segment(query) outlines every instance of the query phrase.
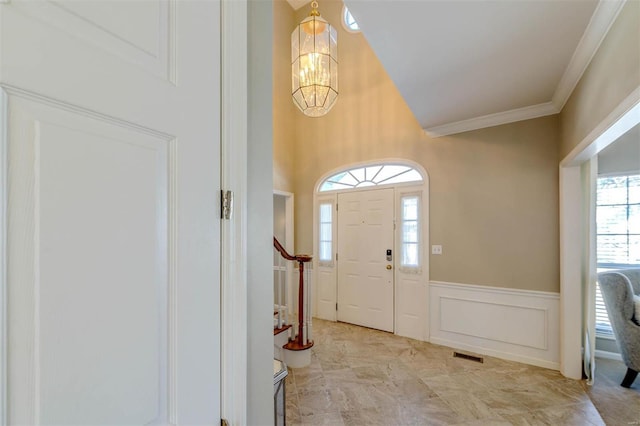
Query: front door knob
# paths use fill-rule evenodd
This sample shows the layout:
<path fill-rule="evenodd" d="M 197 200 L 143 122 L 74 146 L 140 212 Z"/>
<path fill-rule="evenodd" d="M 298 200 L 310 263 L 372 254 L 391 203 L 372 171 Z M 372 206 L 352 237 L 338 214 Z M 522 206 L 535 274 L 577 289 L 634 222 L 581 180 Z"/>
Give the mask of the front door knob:
<path fill-rule="evenodd" d="M 391 270 L 392 269 L 392 265 L 387 265 L 386 268 L 387 270 Z"/>

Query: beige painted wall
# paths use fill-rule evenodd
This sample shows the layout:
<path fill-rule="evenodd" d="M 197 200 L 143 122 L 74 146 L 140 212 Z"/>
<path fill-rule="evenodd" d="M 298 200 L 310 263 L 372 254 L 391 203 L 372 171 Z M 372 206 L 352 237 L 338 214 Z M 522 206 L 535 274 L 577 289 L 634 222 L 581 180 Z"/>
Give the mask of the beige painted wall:
<path fill-rule="evenodd" d="M 640 0 L 628 0 L 610 30 L 577 86 L 560 114 L 561 138 L 560 159 L 564 158 L 623 100 L 634 90 L 640 86 Z"/>
<path fill-rule="evenodd" d="M 443 244 L 443 255 L 430 257 L 430 280 L 558 292 L 559 287 L 558 212 L 558 116 L 553 116 L 431 140 L 426 136 L 361 34 L 346 33 L 340 24 L 341 2 L 324 0 L 320 6 L 321 15 L 339 29 L 340 96 L 332 111 L 323 118 L 310 119 L 295 109 L 295 146 L 296 246 L 299 253 L 312 253 L 313 190 L 317 180 L 328 171 L 351 163 L 392 157 L 410 159 L 422 165 L 430 175 L 430 244 Z M 297 23 L 309 12 L 305 8 L 295 13 Z"/>
<path fill-rule="evenodd" d="M 295 119 L 296 108 L 293 103 L 290 95 L 291 87 L 291 60 L 290 37 L 295 24 L 294 11 L 285 0 L 274 0 L 273 5 L 274 14 L 273 76 L 273 116 L 274 124 L 273 147 L 274 154 L 273 175 L 273 181 L 274 189 L 284 191 L 293 192 L 294 163 Z"/>

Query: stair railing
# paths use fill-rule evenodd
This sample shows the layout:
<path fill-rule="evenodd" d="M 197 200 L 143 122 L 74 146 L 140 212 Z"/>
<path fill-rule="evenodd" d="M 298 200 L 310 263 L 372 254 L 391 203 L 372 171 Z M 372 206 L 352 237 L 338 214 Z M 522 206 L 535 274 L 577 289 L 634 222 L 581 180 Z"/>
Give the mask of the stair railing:
<path fill-rule="evenodd" d="M 284 259 L 290 260 L 298 263 L 299 276 L 298 297 L 298 320 L 297 334 L 294 339 L 285 345 L 285 349 L 294 350 L 301 350 L 308 349 L 314 345 L 311 334 L 311 314 L 309 297 L 310 291 L 309 287 L 308 268 L 305 275 L 305 264 L 311 261 L 312 257 L 308 255 L 290 255 L 274 236 L 274 247 Z"/>

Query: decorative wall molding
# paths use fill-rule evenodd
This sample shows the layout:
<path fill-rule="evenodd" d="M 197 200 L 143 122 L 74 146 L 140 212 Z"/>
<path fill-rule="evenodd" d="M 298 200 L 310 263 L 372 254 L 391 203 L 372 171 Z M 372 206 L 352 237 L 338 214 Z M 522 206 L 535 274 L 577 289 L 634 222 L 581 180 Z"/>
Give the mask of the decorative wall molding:
<path fill-rule="evenodd" d="M 624 99 L 584 138 L 577 144 L 574 148 L 560 163 L 561 168 L 578 166 L 598 153 L 633 127 L 640 122 L 640 86 L 638 86 Z"/>
<path fill-rule="evenodd" d="M 427 135 L 432 138 L 454 134 L 485 128 L 526 120 L 556 114 L 561 111 L 551 102 L 547 102 L 539 104 L 482 116 L 445 124 L 424 129 Z"/>
<path fill-rule="evenodd" d="M 487 355 L 553 369 L 559 369 L 559 303 L 560 297 L 558 293 L 522 290 L 433 281 L 430 284 L 430 342 Z"/>
<path fill-rule="evenodd" d="M 599 2 L 583 35 L 558 85 L 552 98 L 553 105 L 560 111 L 561 111 L 596 53 L 622 8 L 627 0 L 608 0 Z"/>

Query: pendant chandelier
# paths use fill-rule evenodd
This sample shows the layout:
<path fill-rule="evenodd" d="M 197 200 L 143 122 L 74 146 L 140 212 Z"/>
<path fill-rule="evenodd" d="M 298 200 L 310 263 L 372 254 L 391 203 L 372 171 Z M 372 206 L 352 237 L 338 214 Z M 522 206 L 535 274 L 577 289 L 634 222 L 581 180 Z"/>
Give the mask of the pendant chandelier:
<path fill-rule="evenodd" d="M 312 10 L 309 16 L 301 22 L 293 31 L 291 37 L 292 59 L 292 95 L 294 103 L 305 115 L 312 117 L 319 117 L 324 115 L 333 107 L 338 95 L 337 30 L 321 17 L 317 9 L 318 3 L 314 0 L 311 4 Z"/>

